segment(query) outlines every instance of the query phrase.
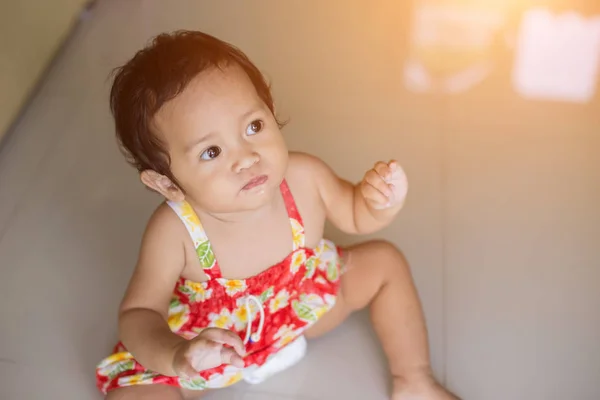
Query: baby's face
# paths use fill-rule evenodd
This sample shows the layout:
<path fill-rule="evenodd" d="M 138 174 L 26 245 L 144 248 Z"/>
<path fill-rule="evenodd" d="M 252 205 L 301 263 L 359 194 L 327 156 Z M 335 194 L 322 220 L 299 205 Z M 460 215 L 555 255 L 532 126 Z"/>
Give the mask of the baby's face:
<path fill-rule="evenodd" d="M 267 106 L 260 98 L 250 80 L 240 67 L 232 66 L 223 70 L 213 70 L 203 73 L 192 81 L 181 94 L 164 105 L 155 116 L 154 124 L 161 139 L 166 143 L 171 159 L 171 171 L 183 188 L 187 200 L 202 211 L 212 213 L 232 213 L 256 209 L 269 202 L 278 191 L 287 167 L 288 152 L 276 120 Z"/>

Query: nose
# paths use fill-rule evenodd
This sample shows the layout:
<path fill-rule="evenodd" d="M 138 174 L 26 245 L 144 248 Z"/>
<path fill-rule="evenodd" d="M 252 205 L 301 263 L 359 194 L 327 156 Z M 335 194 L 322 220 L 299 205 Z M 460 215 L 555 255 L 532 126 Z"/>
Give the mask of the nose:
<path fill-rule="evenodd" d="M 260 161 L 260 157 L 258 153 L 257 153 L 252 149 L 247 147 L 243 147 L 245 148 L 240 149 L 233 164 L 233 170 L 235 173 L 239 173 L 250 168 L 256 164 Z"/>

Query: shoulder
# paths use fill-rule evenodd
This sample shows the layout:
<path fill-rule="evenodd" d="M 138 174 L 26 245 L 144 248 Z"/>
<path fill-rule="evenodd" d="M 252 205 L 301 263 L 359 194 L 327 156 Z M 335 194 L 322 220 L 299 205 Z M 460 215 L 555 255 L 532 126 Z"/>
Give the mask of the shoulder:
<path fill-rule="evenodd" d="M 322 160 L 315 156 L 306 153 L 298 152 L 290 152 L 289 158 L 288 169 L 286 175 L 286 179 L 294 196 L 298 199 L 301 204 L 303 201 L 308 209 L 312 209 L 321 203 L 320 188 L 320 178 L 323 174 L 322 169 L 327 166 Z"/>
<path fill-rule="evenodd" d="M 144 235 L 144 244 L 149 241 L 151 242 L 160 241 L 161 245 L 166 245 L 176 243 L 183 243 L 185 238 L 187 237 L 187 231 L 184 225 L 176 213 L 166 202 L 162 202 L 155 210 L 150 217 L 147 224 Z"/>
<path fill-rule="evenodd" d="M 320 158 L 306 153 L 296 152 L 290 153 L 289 160 L 288 174 L 291 180 L 296 180 L 302 183 L 303 187 L 309 187 L 315 191 L 322 194 L 322 192 L 328 190 L 333 186 L 338 186 L 342 181 L 330 166 Z"/>
<path fill-rule="evenodd" d="M 315 193 L 319 191 L 320 181 L 325 173 L 327 173 L 328 166 L 319 158 L 310 154 L 299 152 L 290 152 L 288 167 L 286 178 L 292 190 L 295 187 L 300 187 L 303 192 L 307 190 Z"/>
<path fill-rule="evenodd" d="M 333 173 L 330 167 L 321 159 L 311 154 L 300 152 L 289 152 L 289 159 L 288 174 L 291 177 L 303 176 L 305 178 L 308 176 L 319 179 L 325 174 L 329 175 Z"/>
<path fill-rule="evenodd" d="M 156 209 L 149 219 L 142 239 L 138 261 L 137 270 L 144 273 L 149 273 L 153 276 L 169 276 L 170 280 L 175 279 L 181 274 L 186 263 L 186 253 L 192 243 L 186 227 L 169 205 L 163 202 Z"/>
<path fill-rule="evenodd" d="M 324 162 L 317 157 L 306 153 L 296 152 L 290 152 L 289 157 L 288 169 L 286 175 L 286 179 L 295 201 L 299 212 L 303 219 L 307 241 L 311 245 L 316 245 L 316 241 L 323 237 L 323 228 L 326 217 L 325 208 L 320 192 L 318 178 L 322 169 L 326 166 Z"/>
<path fill-rule="evenodd" d="M 332 184 L 336 176 L 331 168 L 321 159 L 313 155 L 300 152 L 290 152 L 288 170 L 286 176 L 291 190 L 295 197 L 300 196 L 302 201 L 306 204 L 306 208 L 312 210 L 324 208 L 323 197 L 323 188 Z"/>
<path fill-rule="evenodd" d="M 166 202 L 162 202 L 154 211 L 150 217 L 148 223 L 147 227 L 150 229 L 174 227 L 177 226 L 182 225 L 182 223 L 174 210 Z"/>

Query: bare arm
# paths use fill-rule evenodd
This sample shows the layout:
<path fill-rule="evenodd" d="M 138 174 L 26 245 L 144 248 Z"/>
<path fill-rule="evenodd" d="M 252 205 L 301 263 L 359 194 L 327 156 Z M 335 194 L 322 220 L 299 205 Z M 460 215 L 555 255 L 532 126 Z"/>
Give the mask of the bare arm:
<path fill-rule="evenodd" d="M 314 181 L 326 211 L 327 218 L 339 229 L 346 233 L 355 234 L 367 234 L 375 232 L 388 225 L 402 207 L 404 200 L 387 208 L 378 209 L 369 204 L 364 194 L 371 198 L 376 197 L 384 194 L 377 192 L 376 188 L 386 190 L 373 181 L 373 186 L 367 181 L 371 181 L 369 172 L 359 184 L 353 184 L 337 175 L 328 165 L 321 160 L 313 156 L 305 154 L 295 154 L 296 161 L 303 170 L 310 173 L 310 177 Z M 382 169 L 381 165 L 377 164 L 371 172 Z"/>
<path fill-rule="evenodd" d="M 121 305 L 119 316 L 119 328 L 121 340 L 125 346 L 144 367 L 168 376 L 174 376 L 173 361 L 176 347 L 186 340 L 171 332 L 167 322 L 168 306 L 171 299 L 173 288 L 185 265 L 184 245 L 182 232 L 185 228 L 172 211 L 163 205 L 154 214 L 150 220 L 143 238 L 138 262 Z"/>

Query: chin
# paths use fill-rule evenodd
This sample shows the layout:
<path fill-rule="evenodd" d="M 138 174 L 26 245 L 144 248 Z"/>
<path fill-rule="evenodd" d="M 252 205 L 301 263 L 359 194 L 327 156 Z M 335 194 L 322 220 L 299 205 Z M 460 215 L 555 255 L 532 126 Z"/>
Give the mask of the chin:
<path fill-rule="evenodd" d="M 241 193 L 238 204 L 243 208 L 247 210 L 257 209 L 267 205 L 272 202 L 273 198 L 280 193 L 280 187 L 278 183 L 276 184 L 271 183 L 262 187 L 258 187 L 249 191 L 245 193 Z"/>

